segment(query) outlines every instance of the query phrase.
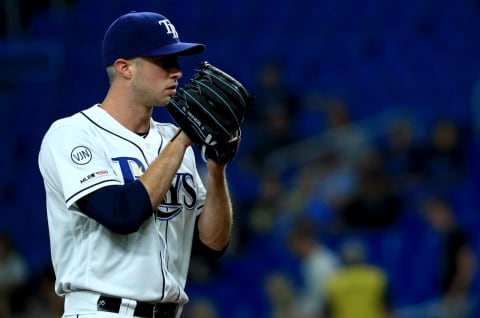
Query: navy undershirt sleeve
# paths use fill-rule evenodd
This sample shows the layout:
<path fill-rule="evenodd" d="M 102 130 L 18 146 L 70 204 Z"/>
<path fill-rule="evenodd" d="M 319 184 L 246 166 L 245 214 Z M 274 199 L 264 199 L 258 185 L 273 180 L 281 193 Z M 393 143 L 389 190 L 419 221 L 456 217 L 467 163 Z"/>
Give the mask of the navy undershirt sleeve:
<path fill-rule="evenodd" d="M 211 248 L 206 245 L 201 241 L 198 228 L 198 218 L 200 217 L 197 217 L 195 225 L 195 227 L 192 245 L 192 253 L 193 255 L 202 256 L 207 258 L 214 259 L 221 257 L 226 251 L 229 244 L 229 243 L 221 250 L 220 251 L 211 249 Z"/>
<path fill-rule="evenodd" d="M 92 218 L 112 231 L 119 234 L 130 234 L 137 231 L 140 226 L 152 215 L 153 211 L 148 193 L 142 183 L 137 181 L 121 185 L 108 186 L 95 191 L 78 200 L 77 203 L 83 213 Z"/>

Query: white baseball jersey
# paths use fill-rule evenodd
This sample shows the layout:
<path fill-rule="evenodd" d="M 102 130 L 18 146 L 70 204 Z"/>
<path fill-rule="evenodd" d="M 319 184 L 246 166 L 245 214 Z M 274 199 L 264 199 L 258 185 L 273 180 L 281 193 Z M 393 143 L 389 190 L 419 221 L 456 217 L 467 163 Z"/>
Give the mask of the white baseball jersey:
<path fill-rule="evenodd" d="M 161 124 L 151 120 L 149 134 L 144 138 L 125 128 L 98 105 L 94 105 L 89 109 L 53 123 L 43 139 L 39 155 L 39 168 L 44 179 L 52 259 L 57 278 L 55 288 L 56 294 L 63 295 L 76 290 L 87 290 L 141 301 L 186 303 L 188 298 L 184 291 L 189 262 L 196 216 L 201 212 L 205 199 L 205 188 L 197 171 L 193 150 L 189 148 L 165 198 L 151 218 L 143 223 L 138 232 L 127 235 L 116 234 L 80 212 L 76 201 L 91 192 L 106 186 L 121 185 L 139 178 L 167 144 L 177 129 L 173 124 Z"/>

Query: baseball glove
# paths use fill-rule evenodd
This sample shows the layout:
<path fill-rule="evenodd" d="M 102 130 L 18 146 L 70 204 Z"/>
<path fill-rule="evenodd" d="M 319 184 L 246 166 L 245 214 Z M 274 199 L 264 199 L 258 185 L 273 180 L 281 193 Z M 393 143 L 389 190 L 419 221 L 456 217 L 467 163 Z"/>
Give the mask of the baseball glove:
<path fill-rule="evenodd" d="M 242 84 L 230 75 L 206 62 L 202 62 L 199 69 L 195 71 L 193 76 L 187 84 L 179 88 L 177 94 L 173 96 L 167 106 L 169 113 L 177 124 L 201 150 L 203 160 L 211 159 L 220 164 L 225 164 L 231 162 L 237 154 L 241 136 L 241 127 L 247 108 L 252 104 L 252 97 Z"/>

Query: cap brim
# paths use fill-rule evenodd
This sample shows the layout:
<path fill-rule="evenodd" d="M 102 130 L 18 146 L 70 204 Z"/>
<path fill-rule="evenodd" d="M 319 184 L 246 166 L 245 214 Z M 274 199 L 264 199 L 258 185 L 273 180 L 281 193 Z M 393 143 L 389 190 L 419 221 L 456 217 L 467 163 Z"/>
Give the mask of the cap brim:
<path fill-rule="evenodd" d="M 205 51 L 206 47 L 205 45 L 196 43 L 177 42 L 162 46 L 162 47 L 157 49 L 151 50 L 142 54 L 142 56 L 156 56 L 173 55 L 177 55 L 184 56 L 197 54 Z"/>

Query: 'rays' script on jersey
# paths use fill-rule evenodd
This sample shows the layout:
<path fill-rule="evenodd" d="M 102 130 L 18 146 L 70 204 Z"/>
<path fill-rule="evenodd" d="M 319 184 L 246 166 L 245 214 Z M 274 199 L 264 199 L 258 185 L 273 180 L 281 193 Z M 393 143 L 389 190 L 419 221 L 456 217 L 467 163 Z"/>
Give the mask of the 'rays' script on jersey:
<path fill-rule="evenodd" d="M 168 192 L 166 193 L 165 197 L 155 212 L 156 219 L 168 220 L 173 218 L 180 213 L 183 209 L 190 210 L 194 209 L 197 202 L 197 197 L 195 189 L 195 181 L 193 176 L 189 173 L 177 173 L 174 178 Z M 117 157 L 112 159 L 113 161 L 119 164 L 125 183 L 132 182 L 138 179 L 144 173 L 145 169 L 143 164 L 139 159 L 132 157 Z"/>

